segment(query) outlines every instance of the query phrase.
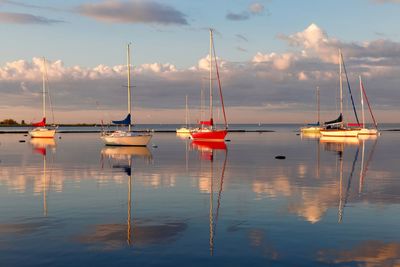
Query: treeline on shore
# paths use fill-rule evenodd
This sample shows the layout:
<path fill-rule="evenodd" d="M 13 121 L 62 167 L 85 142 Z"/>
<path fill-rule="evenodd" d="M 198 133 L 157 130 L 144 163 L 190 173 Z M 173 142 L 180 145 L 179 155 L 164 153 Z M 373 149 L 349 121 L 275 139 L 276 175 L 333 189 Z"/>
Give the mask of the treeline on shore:
<path fill-rule="evenodd" d="M 20 123 L 13 119 L 8 118 L 10 119 L 5 119 L 1 121 L 0 122 L 0 127 L 11 127 L 9 126 L 16 127 L 24 127 L 32 125 L 30 124 L 25 122 L 25 120 L 22 120 Z M 79 123 L 77 124 L 57 124 L 57 126 L 92 126 L 96 126 L 96 124 L 90 123 Z"/>

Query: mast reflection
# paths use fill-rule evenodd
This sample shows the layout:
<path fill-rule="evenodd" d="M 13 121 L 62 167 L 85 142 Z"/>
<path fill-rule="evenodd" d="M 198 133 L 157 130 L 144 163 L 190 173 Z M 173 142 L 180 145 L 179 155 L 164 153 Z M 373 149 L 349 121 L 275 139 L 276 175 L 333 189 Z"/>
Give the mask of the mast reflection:
<path fill-rule="evenodd" d="M 112 164 L 112 168 L 119 169 L 123 170 L 128 176 L 127 209 L 127 221 L 126 240 L 128 245 L 132 245 L 132 228 L 135 226 L 131 224 L 132 220 L 132 214 L 131 216 L 132 208 L 132 161 L 134 157 L 139 157 L 147 159 L 150 161 L 152 157 L 150 150 L 146 147 L 104 147 L 101 152 L 102 158 L 105 156 L 112 160 L 117 161 Z M 127 161 L 129 165 L 120 164 L 119 161 Z"/>
<path fill-rule="evenodd" d="M 54 153 L 55 151 L 56 144 L 54 139 L 52 138 L 33 138 L 29 141 L 33 148 L 33 153 L 42 155 L 43 161 L 42 182 L 43 205 L 43 214 L 46 218 L 48 214 L 47 196 L 48 192 L 47 191 L 49 190 L 47 185 L 50 181 L 47 181 L 47 166 L 46 161 L 47 149 L 51 148 Z"/>
<path fill-rule="evenodd" d="M 324 136 L 320 138 L 320 143 L 323 143 L 326 151 L 330 151 L 337 152 L 336 166 L 336 170 L 340 169 L 339 170 L 339 192 L 338 215 L 338 224 L 343 222 L 344 209 L 347 205 L 351 190 L 352 182 L 361 149 L 361 158 L 358 191 L 359 196 L 362 192 L 364 180 L 367 170 L 376 146 L 377 140 L 376 135 L 374 139 L 370 137 L 366 138 L 344 137 L 326 137 Z M 351 165 L 347 180 L 347 185 L 345 185 L 344 180 L 344 155 L 347 147 L 351 147 L 352 146 L 356 148 Z M 365 143 L 367 139 L 375 140 L 375 141 L 369 153 L 367 162 L 364 166 L 365 148 Z"/>
<path fill-rule="evenodd" d="M 209 245 L 210 255 L 213 256 L 214 254 L 214 238 L 215 238 L 218 219 L 221 202 L 225 172 L 227 161 L 228 155 L 228 151 L 225 142 L 211 142 L 197 141 L 193 141 L 192 144 L 193 147 L 200 152 L 200 159 L 206 161 L 210 161 L 210 193 L 209 200 L 210 204 L 209 209 Z M 224 159 L 220 176 L 219 180 L 219 184 L 217 200 L 217 204 L 216 211 L 214 217 L 214 190 L 213 186 L 214 178 L 214 163 L 216 155 L 218 150 L 224 151 Z"/>

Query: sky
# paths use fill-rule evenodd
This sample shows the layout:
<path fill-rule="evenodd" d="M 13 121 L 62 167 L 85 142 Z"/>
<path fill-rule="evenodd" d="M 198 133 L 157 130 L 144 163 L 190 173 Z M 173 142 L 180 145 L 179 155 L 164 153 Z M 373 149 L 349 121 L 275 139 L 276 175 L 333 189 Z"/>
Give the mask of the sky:
<path fill-rule="evenodd" d="M 47 75 L 56 123 L 98 123 L 125 118 L 126 112 L 126 44 L 132 41 L 133 87 L 133 119 L 135 123 L 184 123 L 185 96 L 188 95 L 191 123 L 200 119 L 201 90 L 208 94 L 207 80 L 209 65 L 209 27 L 215 30 L 214 40 L 229 123 L 310 123 L 316 120 L 315 88 L 319 85 L 320 91 L 322 120 L 333 120 L 338 114 L 338 48 L 342 50 L 354 99 L 358 110 L 360 101 L 358 79 L 360 74 L 378 122 L 399 122 L 400 76 L 400 35 L 398 31 L 400 8 L 400 0 L 266 0 L 262 1 L 234 0 L 203 1 L 171 0 L 84 0 L 57 1 L 51 0 L 26 1 L 17 0 L 0 0 L 0 120 L 8 118 L 29 122 L 41 120 L 42 56 L 47 59 Z M 349 105 L 349 95 L 345 90 L 345 115 L 348 121 L 354 121 Z M 215 105 L 216 120 L 221 119 L 220 104 L 217 98 Z"/>

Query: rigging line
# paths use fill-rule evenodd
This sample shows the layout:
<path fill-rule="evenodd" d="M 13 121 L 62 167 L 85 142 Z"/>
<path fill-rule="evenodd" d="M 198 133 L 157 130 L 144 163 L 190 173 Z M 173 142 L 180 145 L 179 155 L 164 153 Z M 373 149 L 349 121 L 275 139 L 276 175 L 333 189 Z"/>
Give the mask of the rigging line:
<path fill-rule="evenodd" d="M 355 157 L 353 161 L 351 172 L 349 176 L 348 184 L 346 190 L 345 201 L 344 199 L 343 209 L 346 206 L 348 198 L 351 185 L 351 183 L 355 168 L 355 165 L 358 159 L 359 151 L 359 147 L 358 147 L 356 152 Z"/>
<path fill-rule="evenodd" d="M 352 104 L 355 117 L 358 124 L 359 124 L 359 121 L 355 105 L 351 89 L 347 73 L 346 67 L 343 59 L 343 55 L 341 54 L 342 59 L 342 63 L 346 78 L 347 84 L 349 91 L 351 99 Z"/>
<path fill-rule="evenodd" d="M 364 179 L 366 174 L 368 170 L 369 165 L 372 160 L 373 155 L 377 144 L 378 139 L 375 139 L 375 141 L 368 156 L 368 158 L 364 168 L 364 170 L 362 170 L 362 184 L 364 183 Z"/>
<path fill-rule="evenodd" d="M 226 130 L 228 127 L 226 115 L 224 103 L 222 92 L 222 88 L 220 79 L 219 72 L 218 64 L 216 55 L 214 41 L 213 44 L 213 50 L 215 61 L 216 71 L 218 82 L 218 84 L 220 96 L 222 107 L 224 118 L 225 126 Z"/>
<path fill-rule="evenodd" d="M 365 89 L 362 82 L 361 81 L 361 85 L 363 93 L 363 94 L 368 105 L 370 113 L 374 123 L 375 128 L 378 129 L 376 121 L 374 116 L 372 112 L 372 111 L 368 98 L 366 94 Z"/>

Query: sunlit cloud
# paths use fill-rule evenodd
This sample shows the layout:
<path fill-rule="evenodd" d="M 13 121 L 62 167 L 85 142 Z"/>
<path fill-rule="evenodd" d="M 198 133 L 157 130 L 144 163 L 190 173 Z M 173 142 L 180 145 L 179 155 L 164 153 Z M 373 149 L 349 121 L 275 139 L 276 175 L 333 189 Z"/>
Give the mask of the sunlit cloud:
<path fill-rule="evenodd" d="M 111 0 L 105 0 L 101 2 L 81 4 L 77 9 L 77 12 L 84 16 L 86 16 L 102 22 L 111 23 L 143 23 L 169 25 L 173 24 L 178 25 L 187 25 L 186 15 L 171 6 L 153 1 L 145 1 L 135 0 L 131 1 Z"/>
<path fill-rule="evenodd" d="M 236 114 L 240 111 L 250 114 L 260 114 L 258 120 L 268 112 L 299 112 L 313 109 L 314 104 L 311 89 L 318 85 L 321 89 L 321 105 L 327 112 L 335 108 L 334 101 L 336 94 L 338 79 L 338 47 L 342 48 L 351 84 L 355 86 L 358 75 L 364 76 L 367 82 L 366 87 L 374 108 L 377 112 L 391 110 L 395 112 L 400 94 L 396 87 L 400 81 L 398 75 L 400 71 L 400 42 L 379 39 L 361 43 L 344 42 L 330 36 L 316 24 L 312 24 L 301 31 L 287 35 L 279 35 L 280 39 L 293 47 L 288 51 L 277 52 L 271 51 L 257 51 L 248 61 L 234 62 L 226 58 L 217 58 L 223 90 L 229 113 Z M 172 118 L 183 108 L 180 96 L 187 93 L 194 109 L 199 107 L 200 90 L 207 80 L 210 63 L 209 55 L 205 55 L 188 67 L 182 68 L 170 62 L 147 62 L 137 66 L 132 70 L 133 74 L 132 81 L 135 86 L 135 109 L 155 109 L 145 117 L 162 119 L 156 110 L 162 110 L 164 115 Z M 55 94 L 55 99 L 62 99 L 57 108 L 79 110 L 83 107 L 88 111 L 97 108 L 93 103 L 100 102 L 105 110 L 121 107 L 126 83 L 126 68 L 124 64 L 111 66 L 103 64 L 92 67 L 85 67 L 77 65 L 66 66 L 62 60 L 48 60 L 47 69 L 49 82 Z M 4 63 L 0 68 L 0 97 L 6 97 L 15 106 L 33 107 L 32 97 L 37 97 L 41 86 L 42 58 L 36 57 L 31 60 L 17 60 Z M 236 45 L 237 50 L 245 52 L 246 48 Z M 12 107 L 7 107 L 6 115 Z"/>

